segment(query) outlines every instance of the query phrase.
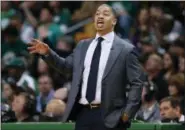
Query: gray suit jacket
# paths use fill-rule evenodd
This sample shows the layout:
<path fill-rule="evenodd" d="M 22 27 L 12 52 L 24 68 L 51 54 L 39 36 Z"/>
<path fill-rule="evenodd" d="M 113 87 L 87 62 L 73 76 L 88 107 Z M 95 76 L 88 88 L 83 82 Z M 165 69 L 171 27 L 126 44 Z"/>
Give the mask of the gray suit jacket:
<path fill-rule="evenodd" d="M 120 122 L 121 116 L 123 112 L 128 114 L 129 119 L 133 118 L 140 106 L 141 100 L 142 85 L 143 83 L 141 79 L 142 73 L 139 63 L 137 54 L 133 46 L 115 35 L 115 36 L 105 70 L 102 81 L 101 108 L 103 115 L 105 125 L 109 128 L 114 128 Z M 78 101 L 77 95 L 79 94 L 81 86 L 82 76 L 84 68 L 84 61 L 86 54 L 88 48 L 93 39 L 87 39 L 81 41 L 74 50 L 72 54 L 65 59 L 60 57 L 54 52 L 52 50 L 49 56 L 43 58 L 47 63 L 55 68 L 58 72 L 65 73 L 72 72 L 72 86 L 68 96 L 68 101 L 65 113 L 63 117 L 63 121 L 67 121 L 68 118 L 74 108 L 74 104 Z M 126 87 L 128 83 L 131 87 L 131 88 L 128 94 L 128 98 L 126 98 Z"/>

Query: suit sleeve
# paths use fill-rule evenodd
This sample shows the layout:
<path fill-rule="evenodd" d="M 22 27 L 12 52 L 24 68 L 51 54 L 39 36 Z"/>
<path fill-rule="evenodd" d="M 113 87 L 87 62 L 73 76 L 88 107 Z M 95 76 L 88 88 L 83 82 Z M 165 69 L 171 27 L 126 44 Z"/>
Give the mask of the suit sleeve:
<path fill-rule="evenodd" d="M 73 60 L 75 52 L 80 50 L 82 42 L 80 42 L 80 44 L 79 42 L 77 46 L 73 51 L 73 53 L 69 55 L 69 56 L 65 58 L 61 57 L 55 52 L 51 49 L 50 50 L 50 54 L 46 56 L 42 56 L 42 59 L 50 66 L 60 73 L 71 73 L 73 69 Z"/>
<path fill-rule="evenodd" d="M 136 49 L 135 48 L 130 52 L 129 52 L 126 58 L 126 73 L 127 79 L 129 83 L 130 87 L 130 89 L 128 93 L 128 97 L 126 106 L 124 110 L 124 114 L 125 113 L 128 115 L 129 119 L 132 119 L 135 115 L 139 108 L 141 104 L 141 96 L 143 83 L 142 78 L 143 74 L 138 58 L 138 53 Z"/>

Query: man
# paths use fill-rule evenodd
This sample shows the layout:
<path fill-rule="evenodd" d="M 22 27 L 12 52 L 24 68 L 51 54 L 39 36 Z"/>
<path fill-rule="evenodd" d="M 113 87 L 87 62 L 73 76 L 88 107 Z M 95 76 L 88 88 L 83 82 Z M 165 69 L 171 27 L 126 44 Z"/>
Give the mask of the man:
<path fill-rule="evenodd" d="M 30 76 L 26 70 L 26 66 L 24 60 L 22 58 L 18 57 L 16 58 L 15 58 L 10 61 L 9 62 L 6 66 L 8 74 L 8 77 L 13 77 L 11 78 L 15 79 L 16 83 L 17 86 L 25 88 L 30 88 L 34 93 L 35 91 L 35 95 L 37 92 L 37 88 L 35 79 L 31 76 Z"/>
<path fill-rule="evenodd" d="M 146 81 L 144 84 L 142 95 L 142 106 L 139 111 L 138 111 L 136 115 L 136 119 L 138 119 L 146 122 L 155 123 L 160 123 L 161 121 L 160 116 L 160 112 L 159 105 L 155 97 L 157 92 L 157 87 L 150 81 Z"/>
<path fill-rule="evenodd" d="M 33 117 L 35 113 L 35 111 L 36 101 L 34 96 L 29 94 L 25 92 L 21 92 L 17 94 L 14 98 L 12 105 L 12 109 L 15 113 L 15 115 L 18 123 L 19 122 L 32 122 L 36 121 Z"/>
<path fill-rule="evenodd" d="M 160 113 L 162 120 L 162 122 L 183 122 L 185 121 L 185 117 L 182 113 L 181 107 L 180 106 L 180 102 L 176 99 L 171 97 L 167 97 L 163 99 L 162 99 L 160 103 Z"/>
<path fill-rule="evenodd" d="M 142 83 L 141 79 L 142 77 L 142 73 L 140 67 L 134 47 L 125 41 L 116 36 L 113 31 L 116 24 L 116 19 L 113 11 L 108 5 L 104 4 L 99 6 L 96 12 L 94 20 L 95 27 L 97 31 L 97 36 L 93 39 L 89 39 L 81 41 L 74 50 L 73 54 L 72 54 L 65 59 L 60 57 L 47 46 L 47 44 L 37 40 L 32 40 L 34 41 L 28 45 L 30 45 L 29 49 L 31 54 L 36 53 L 43 55 L 43 59 L 49 64 L 56 68 L 57 71 L 62 72 L 70 72 L 73 70 L 72 86 L 69 93 L 68 98 L 68 102 L 66 108 L 65 114 L 63 116 L 63 121 L 65 121 L 71 117 L 76 117 L 76 130 L 106 130 L 110 129 L 115 130 L 121 130 L 126 129 L 128 122 L 133 118 L 139 107 L 141 102 Z M 131 88 L 128 94 L 128 100 L 126 100 L 126 84 L 130 84 Z"/>
<path fill-rule="evenodd" d="M 21 40 L 19 36 L 19 30 L 16 29 L 18 28 L 14 27 L 16 26 L 10 25 L 5 29 L 3 35 L 4 33 L 4 40 L 2 40 L 1 48 L 2 52 L 1 53 L 3 59 L 6 55 L 7 55 L 11 53 L 12 53 L 16 56 L 25 56 L 27 55 L 26 46 Z"/>
<path fill-rule="evenodd" d="M 43 8 L 42 10 L 41 8 L 40 17 L 40 23 L 41 23 L 37 30 L 39 39 L 44 40 L 45 38 L 49 38 L 48 39 L 52 44 L 55 48 L 57 40 L 62 33 L 60 30 L 60 26 L 54 23 L 53 23 L 52 19 L 53 20 L 52 10 L 48 8 Z"/>
<path fill-rule="evenodd" d="M 19 29 L 20 36 L 19 36 L 21 40 L 25 43 L 27 43 L 31 41 L 31 40 L 34 36 L 35 35 L 34 28 L 31 26 L 26 22 L 24 22 L 23 18 L 24 17 L 20 15 L 22 14 L 19 14 L 15 15 L 15 16 L 11 18 L 11 24 L 17 28 L 18 31 Z"/>
<path fill-rule="evenodd" d="M 149 79 L 155 84 L 156 84 L 158 90 L 159 90 L 157 95 L 156 96 L 157 101 L 159 101 L 163 98 L 167 96 L 168 96 L 168 85 L 165 79 L 164 80 L 162 73 L 161 75 L 162 65 L 162 59 L 158 54 L 152 53 L 154 54 L 150 54 L 145 64 L 145 69 L 148 74 Z"/>
<path fill-rule="evenodd" d="M 37 98 L 37 112 L 44 112 L 45 108 L 49 101 L 53 98 L 54 94 L 53 85 L 52 80 L 50 76 L 46 74 L 44 74 L 40 76 L 38 80 L 39 91 L 40 93 Z"/>

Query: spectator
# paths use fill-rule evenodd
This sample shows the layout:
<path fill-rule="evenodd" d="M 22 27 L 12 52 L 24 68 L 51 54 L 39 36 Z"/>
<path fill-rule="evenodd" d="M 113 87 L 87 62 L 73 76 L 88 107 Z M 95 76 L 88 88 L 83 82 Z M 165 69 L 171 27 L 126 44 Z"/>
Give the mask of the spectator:
<path fill-rule="evenodd" d="M 11 25 L 9 25 L 4 31 L 4 41 L 2 41 L 3 43 L 1 45 L 2 49 L 1 50 L 1 56 L 3 57 L 9 53 L 11 52 L 17 56 L 24 56 L 28 53 L 27 50 L 27 46 L 20 40 L 19 36 L 19 32 L 15 26 Z"/>
<path fill-rule="evenodd" d="M 148 34 L 148 38 L 150 38 L 150 25 L 149 27 L 150 23 L 149 24 L 150 17 L 149 10 L 146 8 L 141 8 L 138 14 L 136 23 L 135 24 L 135 29 L 134 29 L 135 31 L 133 35 L 134 35 L 132 38 L 133 44 L 137 46 L 138 42 L 140 41 L 142 37 L 146 36 L 146 34 Z"/>
<path fill-rule="evenodd" d="M 41 113 L 45 111 L 45 108 L 49 101 L 53 98 L 54 92 L 53 88 L 53 84 L 52 80 L 50 76 L 46 74 L 41 75 L 38 79 L 39 92 L 40 92 L 37 98 L 37 112 Z"/>
<path fill-rule="evenodd" d="M 24 1 L 26 2 L 22 2 L 19 6 L 19 8 L 23 11 L 24 15 L 25 16 L 27 21 L 31 24 L 34 29 L 36 29 L 38 26 L 39 22 L 37 21 L 37 17 L 38 18 L 40 14 L 40 10 L 42 9 L 46 2 L 38 1 Z"/>
<path fill-rule="evenodd" d="M 152 38 L 151 40 L 150 36 L 142 36 L 140 39 L 139 43 L 137 44 L 139 48 L 142 55 L 148 54 L 155 53 L 156 49 L 152 42 Z"/>
<path fill-rule="evenodd" d="M 44 62 L 46 61 L 44 61 L 40 58 L 39 57 L 38 62 L 37 69 L 38 75 L 47 74 L 49 74 L 49 66 Z"/>
<path fill-rule="evenodd" d="M 178 72 L 179 68 L 178 70 L 178 66 L 179 62 L 178 64 L 179 60 L 178 57 L 174 54 L 166 52 L 163 56 L 164 72 L 165 70 L 164 76 L 165 80 L 167 80 L 168 82 L 169 77 L 174 74 Z"/>
<path fill-rule="evenodd" d="M 71 19 L 71 15 L 69 10 L 67 9 L 69 8 L 64 8 L 62 4 L 64 4 L 60 1 L 51 1 L 49 2 L 49 6 L 53 11 L 52 10 L 54 17 L 53 15 L 53 20 L 55 23 L 60 25 L 60 28 L 62 32 L 65 32 L 67 29 L 68 25 L 70 25 Z"/>
<path fill-rule="evenodd" d="M 126 9 L 124 3 L 119 1 L 120 2 L 115 2 L 115 1 L 111 3 L 110 1 L 110 4 L 113 9 L 115 14 L 116 14 L 117 20 L 117 24 L 115 28 L 116 33 L 121 37 L 127 39 L 129 38 L 129 33 L 131 28 L 132 22 L 132 18 Z M 130 5 L 132 6 L 131 3 Z"/>
<path fill-rule="evenodd" d="M 2 87 L 3 85 L 3 90 L 2 94 L 3 98 L 3 102 L 6 103 L 11 107 L 11 104 L 13 100 L 14 95 L 16 92 L 16 87 L 17 89 L 16 83 L 12 78 L 8 78 L 7 81 L 3 82 Z"/>
<path fill-rule="evenodd" d="M 36 84 L 34 78 L 30 76 L 26 70 L 25 60 L 24 62 L 23 59 L 19 58 L 15 58 L 13 59 L 8 63 L 6 67 L 8 72 L 8 76 L 13 77 L 16 81 L 16 85 L 22 87 L 28 87 L 34 91 L 36 93 L 37 93 L 37 89 Z"/>
<path fill-rule="evenodd" d="M 181 35 L 183 32 L 183 27 L 181 23 L 177 20 L 172 17 L 174 16 L 169 17 L 165 17 L 167 16 L 164 11 L 164 8 L 160 5 L 152 5 L 150 9 L 151 21 L 153 24 L 156 24 L 157 21 L 161 19 L 165 20 L 162 18 L 167 18 L 166 21 L 167 19 L 170 20 L 171 18 L 172 22 L 172 27 L 169 33 L 168 34 L 168 35 L 172 33 L 175 33 L 177 35 Z M 164 24 L 163 28 L 165 26 Z"/>
<path fill-rule="evenodd" d="M 136 115 L 136 119 L 137 119 L 147 122 L 153 123 L 157 123 L 161 122 L 160 116 L 160 112 L 159 105 L 156 99 L 157 87 L 150 81 L 146 82 L 145 82 L 142 94 L 142 105 L 140 109 L 137 113 Z"/>
<path fill-rule="evenodd" d="M 16 83 L 13 78 L 9 78 L 11 77 L 8 78 L 4 81 L 2 81 L 2 94 L 1 109 L 1 122 L 15 122 L 16 120 L 16 118 L 14 112 L 12 110 L 12 104 L 14 97 L 16 93 L 16 87 L 17 89 Z"/>
<path fill-rule="evenodd" d="M 61 120 L 63 114 L 65 110 L 66 104 L 62 101 L 58 99 L 54 99 L 52 100 L 47 104 L 46 109 L 44 114 L 42 115 L 40 120 L 43 121 L 60 121 L 60 118 Z"/>
<path fill-rule="evenodd" d="M 1 29 L 4 30 L 10 23 L 10 18 L 16 14 L 16 12 L 12 7 L 11 9 L 11 5 L 10 1 L 2 1 L 1 4 Z"/>
<path fill-rule="evenodd" d="M 3 82 L 2 85 L 3 86 L 1 103 L 1 122 L 5 123 L 6 121 L 6 123 L 11 122 L 16 122 L 16 119 L 15 114 L 12 110 L 12 104 L 14 97 L 16 93 L 16 87 L 17 89 L 16 83 L 12 78 L 8 78 L 8 79 L 5 80 L 7 81 L 1 81 Z"/>
<path fill-rule="evenodd" d="M 47 8 L 43 8 L 40 13 L 40 21 L 41 25 L 39 26 L 37 32 L 38 30 L 38 35 L 39 39 L 43 40 L 44 38 L 48 38 L 49 40 L 49 41 L 53 44 L 51 45 L 55 47 L 56 45 L 56 41 L 59 36 L 63 34 L 62 33 L 60 30 L 60 27 L 52 21 L 53 17 L 51 9 Z"/>
<path fill-rule="evenodd" d="M 162 65 L 162 58 L 158 55 L 154 53 L 154 54 L 149 55 L 148 59 L 145 64 L 145 69 L 148 74 L 150 80 L 153 81 L 154 84 L 156 84 L 159 91 L 156 97 L 157 100 L 159 101 L 163 98 L 167 96 L 168 96 L 168 85 L 164 78 L 163 77 L 161 73 Z"/>
<path fill-rule="evenodd" d="M 183 97 L 185 93 L 185 79 L 184 74 L 180 73 L 176 73 L 178 74 L 172 75 L 169 79 L 169 86 L 168 88 L 170 96 L 171 96 L 178 99 L 180 98 L 184 98 Z"/>
<path fill-rule="evenodd" d="M 169 52 L 176 54 L 178 56 L 183 56 L 185 53 L 184 47 L 185 43 L 185 41 L 182 39 L 179 39 L 175 40 L 171 46 L 170 45 Z"/>
<path fill-rule="evenodd" d="M 163 99 L 162 99 L 160 103 L 160 113 L 162 120 L 162 122 L 181 122 L 185 121 L 185 118 L 183 114 L 182 115 L 182 110 L 181 110 L 179 101 L 171 97 L 167 97 Z"/>
<path fill-rule="evenodd" d="M 15 16 L 11 18 L 11 24 L 19 30 L 20 37 L 21 39 L 25 44 L 31 42 L 31 41 L 34 37 L 35 35 L 34 28 L 27 23 L 27 22 L 23 20 L 23 15 L 22 17 L 20 13 L 19 15 L 15 15 Z"/>
<path fill-rule="evenodd" d="M 184 105 L 185 101 L 184 97 L 185 93 L 185 78 L 183 73 L 178 73 L 176 74 L 171 76 L 169 80 L 169 86 L 168 88 L 170 96 L 173 96 L 171 97 L 175 98 L 180 101 L 181 107 L 184 108 L 185 108 L 185 103 Z M 183 114 L 185 113 L 184 109 L 182 109 Z"/>
<path fill-rule="evenodd" d="M 185 55 L 183 55 L 179 57 L 179 71 L 180 73 L 184 73 L 185 71 Z"/>
<path fill-rule="evenodd" d="M 28 93 L 22 92 L 15 96 L 12 104 L 12 109 L 15 113 L 15 115 L 18 123 L 19 122 L 34 122 L 35 120 L 33 118 L 35 111 L 36 101 L 33 95 L 29 95 Z"/>
<path fill-rule="evenodd" d="M 76 10 L 72 16 L 72 21 L 74 22 L 78 22 L 85 19 L 93 16 L 97 7 L 96 2 L 92 1 L 83 1 L 83 2 L 80 9 Z"/>
<path fill-rule="evenodd" d="M 71 55 L 73 48 L 74 50 L 75 43 L 72 37 L 70 36 L 64 36 L 59 38 L 56 46 L 56 50 L 57 54 L 61 55 L 60 56 L 65 58 L 65 57 L 69 56 L 70 53 Z"/>

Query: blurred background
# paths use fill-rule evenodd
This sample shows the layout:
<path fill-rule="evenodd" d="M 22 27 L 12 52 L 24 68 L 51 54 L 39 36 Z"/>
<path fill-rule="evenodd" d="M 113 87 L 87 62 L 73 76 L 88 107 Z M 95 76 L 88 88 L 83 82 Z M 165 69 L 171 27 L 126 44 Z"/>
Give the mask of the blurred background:
<path fill-rule="evenodd" d="M 184 97 L 185 86 L 184 82 L 185 62 L 185 2 L 149 2 L 125 1 L 121 2 L 111 1 L 69 1 L 46 1 L 48 2 L 40 1 L 10 1 L 1 1 L 1 122 L 8 122 L 59 121 L 65 109 L 68 92 L 71 86 L 71 74 L 62 75 L 51 68 L 41 59 L 39 55 L 29 55 L 27 49 L 27 44 L 34 38 L 39 39 L 48 44 L 59 55 L 66 58 L 73 50 L 80 40 L 88 38 L 94 37 L 96 33 L 93 23 L 93 16 L 98 6 L 105 3 L 109 5 L 116 10 L 117 17 L 118 21 L 115 30 L 118 35 L 136 47 L 140 53 L 139 59 L 145 74 L 145 83 L 143 87 L 142 100 L 142 106 L 136 115 L 135 120 L 139 120 L 145 122 L 180 122 L 185 110 L 183 95 Z"/>

